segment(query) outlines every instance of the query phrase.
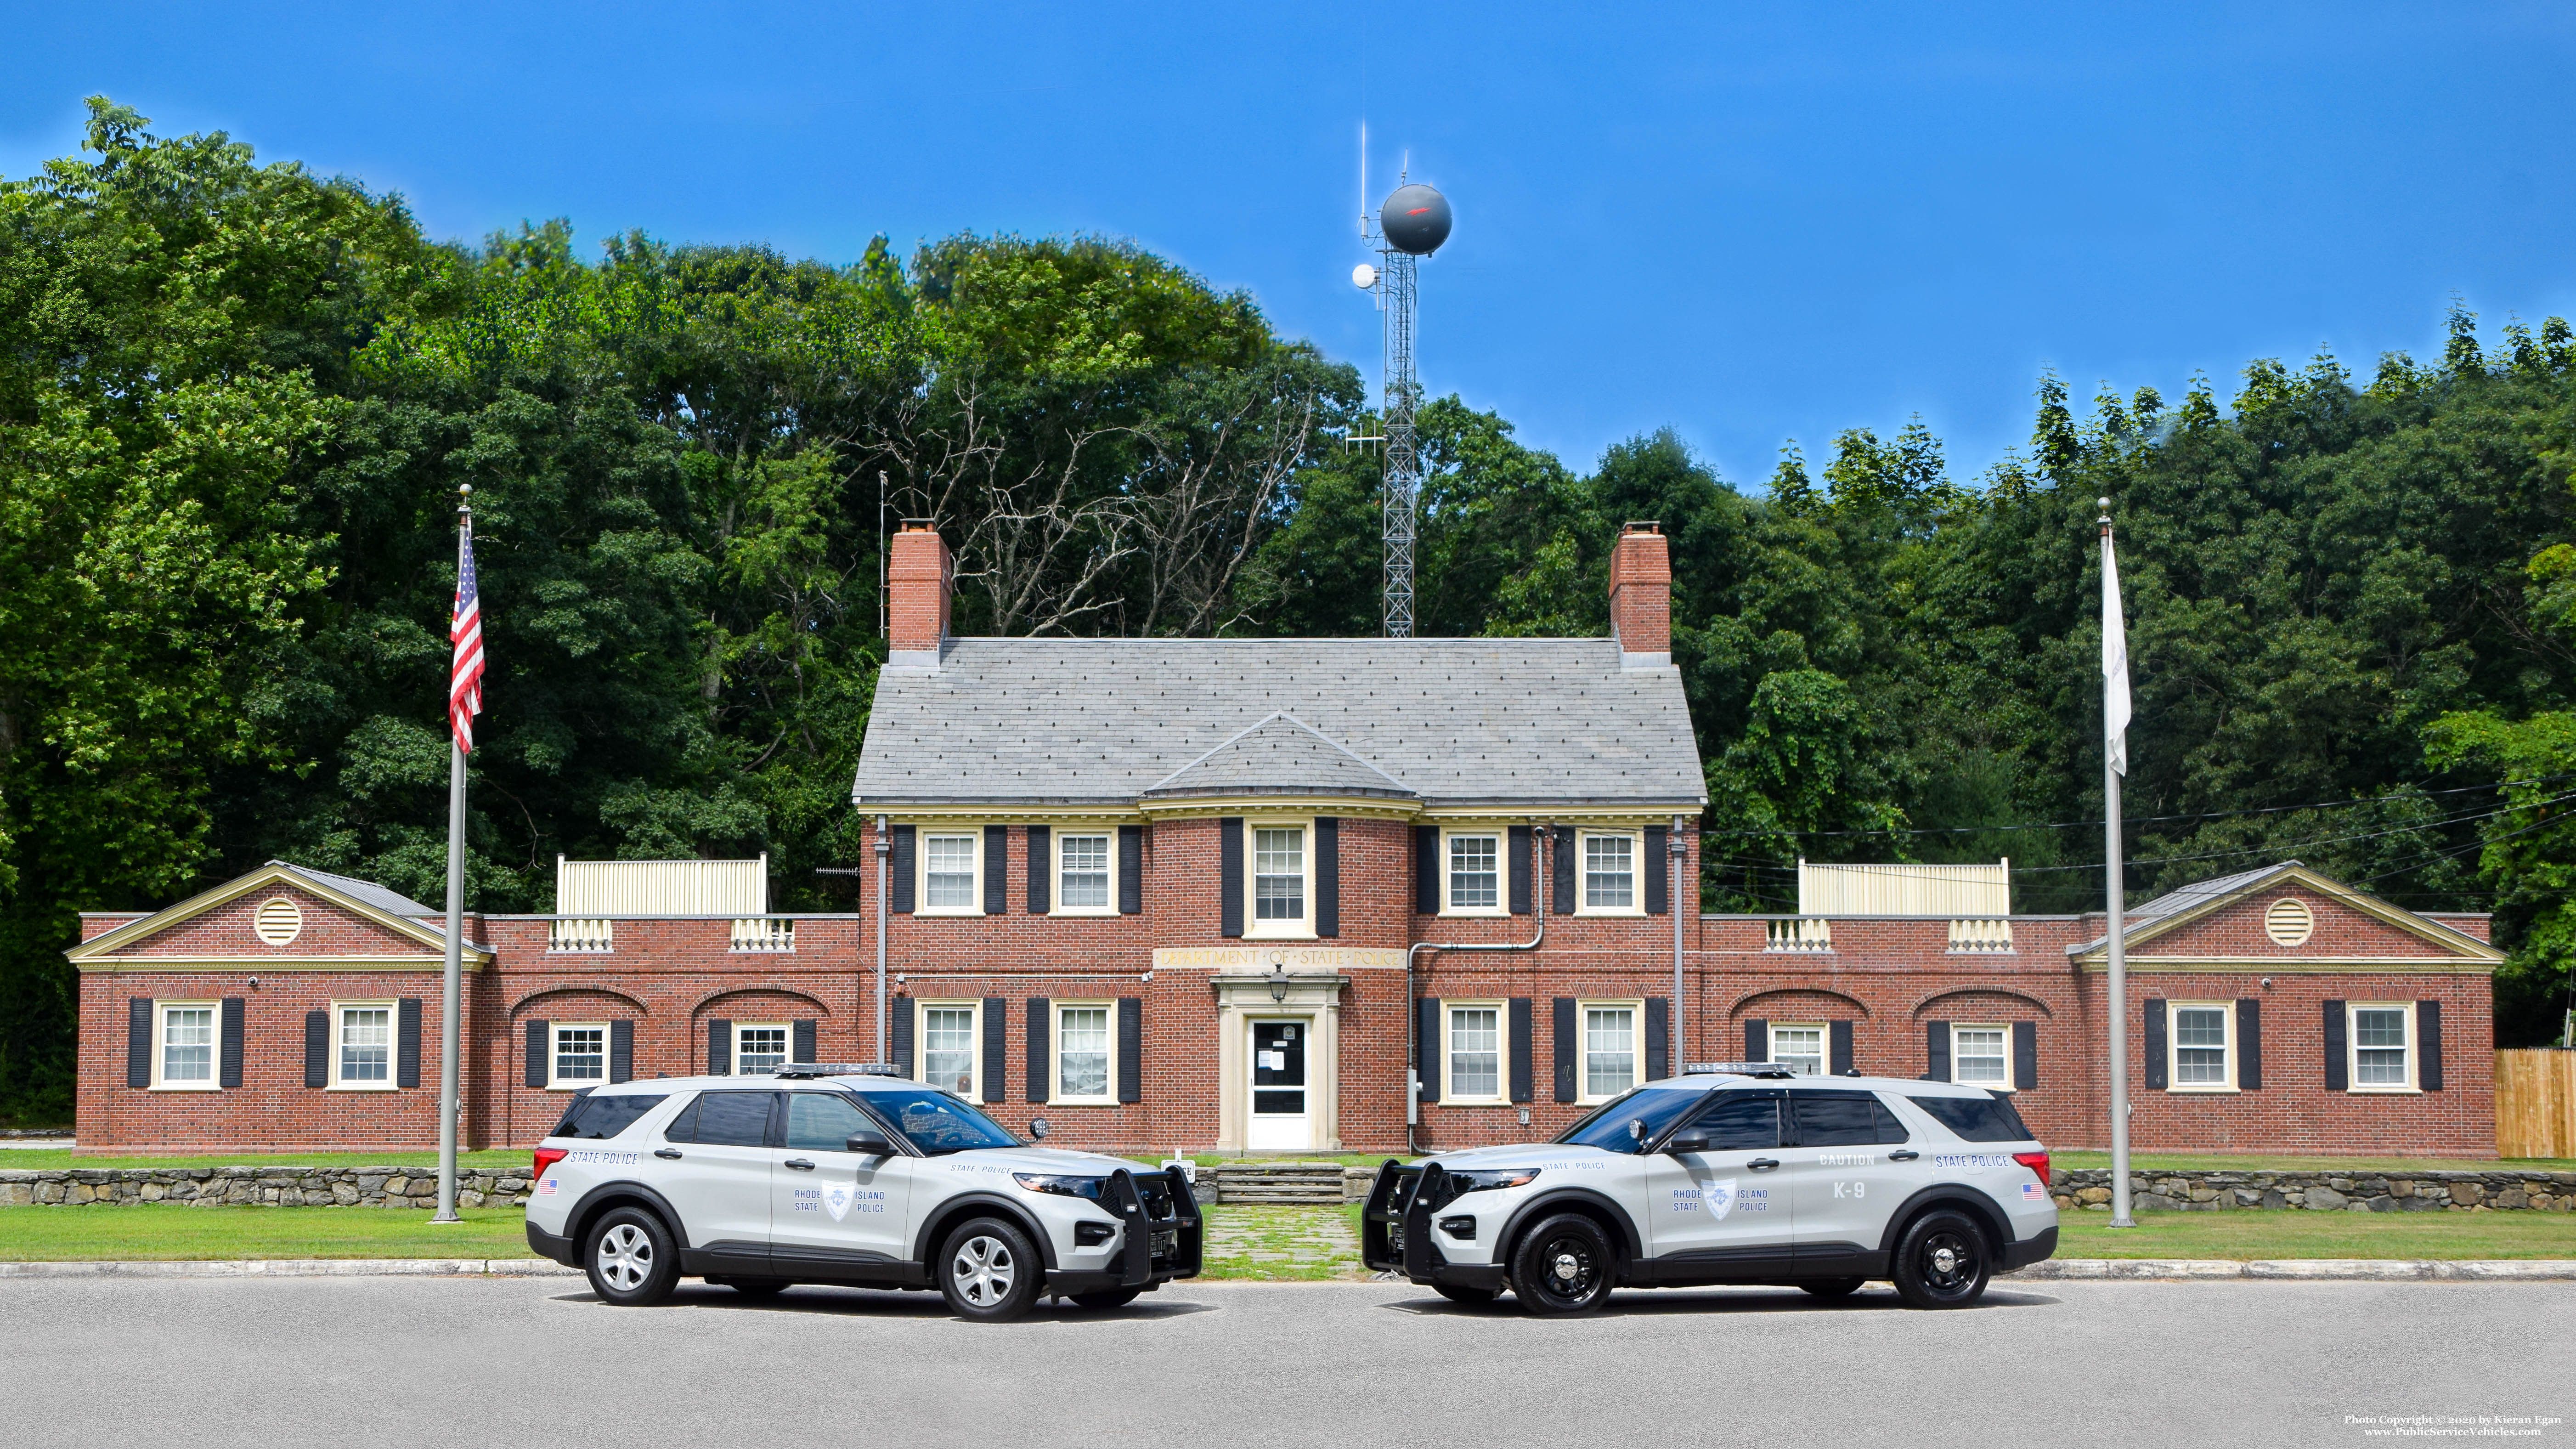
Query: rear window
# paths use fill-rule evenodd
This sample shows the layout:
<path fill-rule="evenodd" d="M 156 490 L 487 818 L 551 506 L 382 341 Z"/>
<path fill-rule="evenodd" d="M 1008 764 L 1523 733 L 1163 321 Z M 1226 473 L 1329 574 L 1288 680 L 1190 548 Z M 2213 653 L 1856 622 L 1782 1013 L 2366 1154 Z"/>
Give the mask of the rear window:
<path fill-rule="evenodd" d="M 611 1096 L 584 1095 L 571 1103 L 562 1119 L 549 1136 L 584 1139 L 608 1139 L 617 1137 L 642 1116 L 667 1099 L 667 1094 L 620 1094 Z"/>
<path fill-rule="evenodd" d="M 1915 1096 L 1908 1099 L 1963 1140 L 1974 1142 L 1998 1142 L 2032 1140 L 2032 1136 L 2010 1101 L 2000 1097 L 1978 1097 L 1970 1098 Z"/>

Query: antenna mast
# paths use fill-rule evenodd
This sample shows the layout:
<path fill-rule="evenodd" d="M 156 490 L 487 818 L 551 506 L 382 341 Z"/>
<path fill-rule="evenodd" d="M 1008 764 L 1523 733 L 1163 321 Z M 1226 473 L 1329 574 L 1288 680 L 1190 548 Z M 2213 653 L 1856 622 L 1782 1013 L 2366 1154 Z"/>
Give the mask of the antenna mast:
<path fill-rule="evenodd" d="M 1383 267 L 1359 266 L 1353 281 L 1372 291 L 1383 318 L 1384 374 L 1383 558 L 1384 566 L 1383 633 L 1388 638 L 1409 638 L 1415 630 L 1414 564 L 1420 472 L 1416 420 L 1420 391 L 1415 362 L 1419 260 L 1435 251 L 1449 235 L 1452 214 L 1444 197 L 1428 186 L 1414 184 L 1401 172 L 1399 188 L 1385 201 L 1375 222 L 1362 212 L 1362 240 L 1381 255 Z M 1365 126 L 1362 133 L 1362 194 L 1365 199 Z"/>

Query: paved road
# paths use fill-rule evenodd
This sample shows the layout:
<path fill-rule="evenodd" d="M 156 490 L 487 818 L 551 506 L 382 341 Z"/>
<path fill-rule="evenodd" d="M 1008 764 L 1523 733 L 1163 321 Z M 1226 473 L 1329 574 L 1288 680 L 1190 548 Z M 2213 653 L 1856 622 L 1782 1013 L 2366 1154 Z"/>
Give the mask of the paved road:
<path fill-rule="evenodd" d="M 2368 1442 L 2346 1415 L 2576 1415 L 2576 1289 L 2564 1284 L 2061 1283 L 1998 1290 L 1972 1312 L 1908 1313 L 1882 1288 L 1829 1308 L 1790 1291 L 1734 1290 L 1622 1294 L 1603 1317 L 1568 1323 L 1463 1311 L 1407 1286 L 1206 1284 L 1170 1288 L 1115 1316 L 1051 1312 L 999 1329 L 949 1320 L 933 1295 L 800 1288 L 763 1304 L 693 1283 L 663 1309 L 609 1310 L 576 1279 L 28 1280 L 0 1283 L 0 1443 L 749 1445 L 1115 1443 L 1214 1445 L 1717 1445 L 2340 1444 Z M 2576 1426 L 2559 1424 L 2537 1442 L 2576 1442 Z"/>

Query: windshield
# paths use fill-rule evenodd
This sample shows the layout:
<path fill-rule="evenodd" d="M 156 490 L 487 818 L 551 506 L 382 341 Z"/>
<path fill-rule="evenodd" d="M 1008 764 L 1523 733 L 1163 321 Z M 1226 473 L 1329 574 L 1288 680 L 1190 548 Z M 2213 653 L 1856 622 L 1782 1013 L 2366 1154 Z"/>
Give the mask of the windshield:
<path fill-rule="evenodd" d="M 1602 1106 L 1556 1139 L 1557 1143 L 1590 1146 L 1606 1150 L 1633 1153 L 1639 1151 L 1639 1140 L 1631 1135 L 1629 1124 L 1633 1118 L 1645 1121 L 1644 1140 L 1654 1139 L 1707 1096 L 1706 1090 L 1642 1088 L 1630 1092 Z"/>
<path fill-rule="evenodd" d="M 962 1100 L 930 1087 L 898 1091 L 868 1091 L 861 1100 L 896 1127 L 902 1135 L 925 1154 L 936 1156 L 966 1150 L 1022 1146 L 1012 1133 Z"/>

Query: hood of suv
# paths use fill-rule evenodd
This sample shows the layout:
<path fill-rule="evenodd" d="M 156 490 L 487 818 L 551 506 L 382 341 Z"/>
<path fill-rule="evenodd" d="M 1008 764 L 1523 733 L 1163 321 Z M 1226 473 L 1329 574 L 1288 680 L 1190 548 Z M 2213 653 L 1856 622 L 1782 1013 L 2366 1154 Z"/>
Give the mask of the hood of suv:
<path fill-rule="evenodd" d="M 929 1159 L 929 1165 L 964 1172 L 1032 1172 L 1103 1177 L 1122 1167 L 1141 1177 L 1156 1173 L 1160 1169 L 1125 1158 L 1077 1150 L 1027 1146 L 1014 1148 L 986 1148 L 953 1153 Z"/>
<path fill-rule="evenodd" d="M 1574 1164 L 1601 1165 L 1629 1155 L 1609 1152 L 1596 1147 L 1551 1143 L 1536 1143 L 1486 1147 L 1438 1153 L 1418 1159 L 1410 1165 L 1417 1167 L 1436 1160 L 1446 1169 L 1550 1167 Z"/>

